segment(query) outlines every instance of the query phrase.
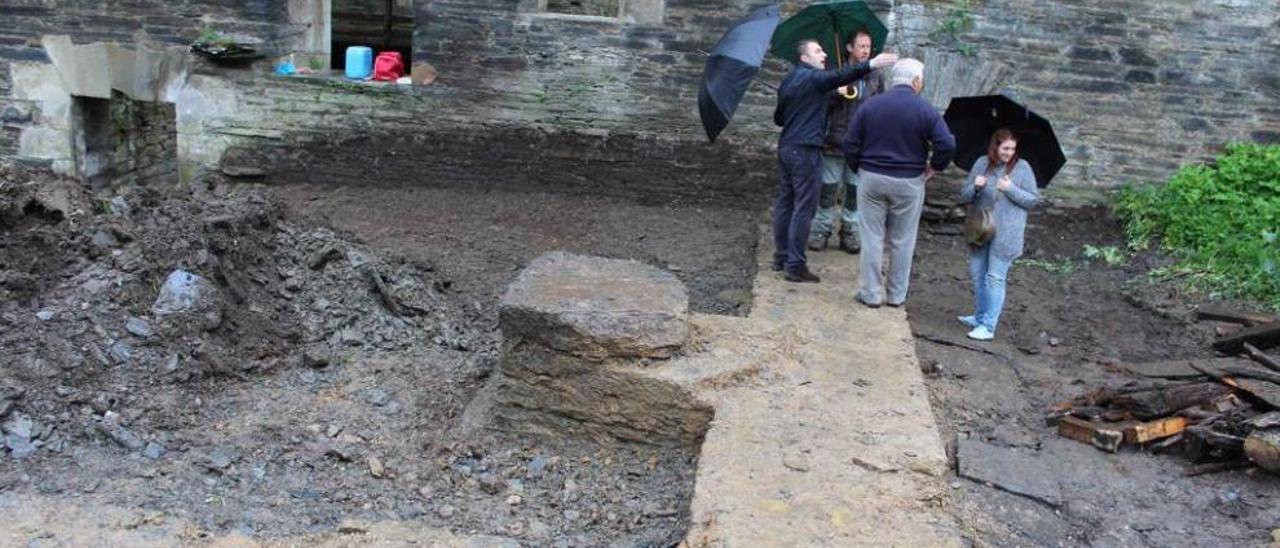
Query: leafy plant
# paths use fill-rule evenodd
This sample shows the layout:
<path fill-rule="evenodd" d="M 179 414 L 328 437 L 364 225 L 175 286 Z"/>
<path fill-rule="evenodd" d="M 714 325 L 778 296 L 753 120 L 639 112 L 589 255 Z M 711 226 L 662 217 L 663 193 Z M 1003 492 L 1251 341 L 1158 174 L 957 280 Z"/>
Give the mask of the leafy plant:
<path fill-rule="evenodd" d="M 936 26 L 929 34 L 930 39 L 950 44 L 965 57 L 974 57 L 977 52 L 976 45 L 963 40 L 960 36 L 972 29 L 974 21 L 971 11 L 973 0 L 953 0 L 945 15 L 939 19 Z"/>
<path fill-rule="evenodd" d="M 323 69 L 325 65 L 324 59 L 319 56 L 315 56 L 310 58 L 308 62 L 308 67 L 313 71 L 319 71 Z"/>
<path fill-rule="evenodd" d="M 1119 266 L 1128 261 L 1128 254 L 1124 251 L 1115 246 L 1106 246 L 1098 247 L 1086 244 L 1083 249 L 1083 254 L 1087 259 L 1096 260 L 1101 260 L 1111 266 Z"/>
<path fill-rule="evenodd" d="M 1019 264 L 1035 268 L 1039 268 L 1048 272 L 1055 274 L 1065 275 L 1075 271 L 1078 265 L 1069 259 L 1064 259 L 1060 261 L 1053 261 L 1041 259 L 1023 259 Z"/>
<path fill-rule="evenodd" d="M 1162 186 L 1150 184 L 1123 189 L 1118 195 L 1116 210 L 1124 221 L 1132 248 L 1144 248 L 1156 242 L 1179 259 L 1180 271 L 1196 273 L 1184 278 L 1187 282 L 1217 294 L 1261 300 L 1280 310 L 1280 243 L 1276 232 L 1280 229 L 1280 145 L 1232 144 L 1211 164 L 1184 166 Z"/>
<path fill-rule="evenodd" d="M 226 46 L 234 45 L 234 40 L 212 27 L 205 27 L 197 39 L 196 43 L 203 43 Z"/>

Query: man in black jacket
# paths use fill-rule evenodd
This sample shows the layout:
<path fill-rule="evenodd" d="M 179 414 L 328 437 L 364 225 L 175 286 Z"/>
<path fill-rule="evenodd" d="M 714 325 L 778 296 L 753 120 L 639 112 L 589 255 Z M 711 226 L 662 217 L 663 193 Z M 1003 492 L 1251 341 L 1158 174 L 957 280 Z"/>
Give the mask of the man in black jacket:
<path fill-rule="evenodd" d="M 809 250 L 820 251 L 826 248 L 839 213 L 839 248 L 854 255 L 860 251 L 857 222 L 856 173 L 845 162 L 841 148 L 843 139 L 859 106 L 884 90 L 883 71 L 874 68 L 871 72 L 852 83 L 829 94 L 828 105 L 828 128 L 824 151 L 822 181 L 818 207 L 812 226 L 809 241 Z M 847 54 L 846 61 L 849 65 L 864 62 L 871 57 L 873 40 L 869 32 L 859 28 L 850 37 L 845 47 Z M 837 207 L 840 193 L 844 192 L 842 206 Z"/>
<path fill-rule="evenodd" d="M 817 203 L 822 165 L 822 151 L 827 130 L 826 110 L 828 93 L 844 85 L 854 82 L 875 68 L 891 65 L 898 59 L 894 54 L 882 54 L 866 62 L 847 66 L 839 70 L 823 70 L 826 54 L 816 41 L 806 40 L 797 44 L 798 63 L 783 80 L 778 89 L 778 102 L 774 114 L 774 122 L 783 128 L 777 144 L 781 177 L 780 191 L 774 208 L 774 224 L 775 253 L 772 266 L 775 271 L 784 271 L 785 280 L 792 282 L 819 282 L 820 278 L 808 270 L 805 249 Z"/>

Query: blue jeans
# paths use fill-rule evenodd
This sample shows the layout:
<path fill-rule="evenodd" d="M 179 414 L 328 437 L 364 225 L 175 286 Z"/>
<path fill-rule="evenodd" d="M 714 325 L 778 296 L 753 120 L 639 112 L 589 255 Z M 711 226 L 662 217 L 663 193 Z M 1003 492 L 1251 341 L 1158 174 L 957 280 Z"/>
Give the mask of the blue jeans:
<path fill-rule="evenodd" d="M 822 163 L 822 149 L 818 147 L 779 146 L 778 153 L 781 176 L 779 194 L 775 203 L 773 228 L 775 244 L 774 263 L 793 273 L 801 271 L 807 265 L 806 244 L 818 201 Z"/>
<path fill-rule="evenodd" d="M 1014 259 L 1003 259 L 992 253 L 992 246 L 990 242 L 984 246 L 970 251 L 969 260 L 969 272 L 974 285 L 976 322 L 994 332 L 1001 314 L 1005 298 L 1006 280 Z"/>

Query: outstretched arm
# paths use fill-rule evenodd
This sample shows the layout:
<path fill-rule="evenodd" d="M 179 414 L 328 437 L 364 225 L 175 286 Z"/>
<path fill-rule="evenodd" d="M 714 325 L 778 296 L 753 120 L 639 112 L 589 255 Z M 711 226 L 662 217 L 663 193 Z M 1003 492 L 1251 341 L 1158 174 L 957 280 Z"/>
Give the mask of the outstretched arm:
<path fill-rule="evenodd" d="M 883 53 L 867 61 L 846 66 L 842 69 L 819 71 L 814 72 L 812 84 L 818 89 L 824 92 L 832 91 L 841 86 L 851 83 L 868 74 L 874 69 L 892 65 L 897 62 L 897 54 Z"/>

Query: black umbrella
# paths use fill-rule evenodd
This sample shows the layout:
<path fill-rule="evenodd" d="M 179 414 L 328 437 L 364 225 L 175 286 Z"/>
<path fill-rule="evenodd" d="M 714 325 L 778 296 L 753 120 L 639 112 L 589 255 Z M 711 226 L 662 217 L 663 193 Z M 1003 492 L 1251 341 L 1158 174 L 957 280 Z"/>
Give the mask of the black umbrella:
<path fill-rule="evenodd" d="M 734 24 L 713 48 L 706 65 L 698 99 L 699 114 L 709 139 L 713 142 L 729 123 L 751 80 L 758 71 L 770 44 L 770 39 L 780 20 L 780 7 L 775 5 L 761 8 Z"/>
<path fill-rule="evenodd" d="M 957 166 L 969 171 L 977 159 L 986 154 L 991 136 L 998 129 L 1007 128 L 1015 134 L 1018 144 L 1018 155 L 1030 164 L 1035 174 L 1038 187 L 1045 187 L 1067 162 L 1049 121 L 1027 108 L 1003 95 L 990 95 L 971 97 L 953 98 L 945 113 L 944 118 L 957 143 L 957 149 L 954 161 Z"/>

